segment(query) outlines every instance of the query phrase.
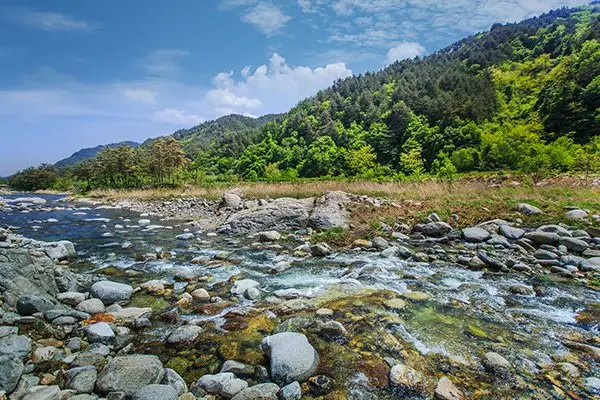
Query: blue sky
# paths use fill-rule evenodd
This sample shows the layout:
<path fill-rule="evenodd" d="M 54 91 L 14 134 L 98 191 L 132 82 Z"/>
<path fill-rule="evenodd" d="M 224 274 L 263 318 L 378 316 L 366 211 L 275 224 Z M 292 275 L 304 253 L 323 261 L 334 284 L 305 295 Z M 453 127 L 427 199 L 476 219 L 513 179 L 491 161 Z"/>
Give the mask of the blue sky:
<path fill-rule="evenodd" d="M 141 141 L 231 113 L 237 113 L 255 116 L 286 111 L 300 100 L 328 86 L 336 79 L 371 70 L 378 70 L 394 60 L 428 54 L 467 35 L 488 29 L 493 23 L 517 21 L 562 6 L 576 6 L 589 2 L 576 0 L 456 0 L 449 2 L 434 0 L 174 0 L 167 1 L 123 0 L 84 1 L 76 0 L 0 0 L 0 177 L 30 165 L 59 160 L 84 147 L 125 140 Z"/>

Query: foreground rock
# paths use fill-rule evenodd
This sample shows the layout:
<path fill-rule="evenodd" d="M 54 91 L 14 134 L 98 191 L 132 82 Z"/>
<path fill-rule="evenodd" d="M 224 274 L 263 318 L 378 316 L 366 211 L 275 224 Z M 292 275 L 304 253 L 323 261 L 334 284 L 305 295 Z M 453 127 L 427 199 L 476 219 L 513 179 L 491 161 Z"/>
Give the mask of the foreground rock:
<path fill-rule="evenodd" d="M 301 334 L 292 332 L 285 332 L 264 338 L 262 342 L 262 349 L 268 356 L 270 360 L 271 374 L 273 381 L 281 385 L 285 385 L 297 381 L 301 382 L 305 381 L 315 373 L 319 363 L 319 357 L 316 351 L 305 336 Z"/>
<path fill-rule="evenodd" d="M 137 390 L 147 385 L 160 383 L 164 376 L 164 369 L 161 362 L 157 356 L 149 355 L 131 355 L 116 357 L 109 361 L 103 371 L 99 374 L 96 389 L 101 393 L 106 394 L 110 392 L 122 392 L 131 397 Z"/>
<path fill-rule="evenodd" d="M 105 305 L 109 305 L 121 301 L 128 300 L 131 296 L 133 292 L 133 288 L 129 285 L 124 284 L 110 281 L 102 281 L 94 284 L 91 288 L 91 294 L 96 298 L 100 299 Z"/>

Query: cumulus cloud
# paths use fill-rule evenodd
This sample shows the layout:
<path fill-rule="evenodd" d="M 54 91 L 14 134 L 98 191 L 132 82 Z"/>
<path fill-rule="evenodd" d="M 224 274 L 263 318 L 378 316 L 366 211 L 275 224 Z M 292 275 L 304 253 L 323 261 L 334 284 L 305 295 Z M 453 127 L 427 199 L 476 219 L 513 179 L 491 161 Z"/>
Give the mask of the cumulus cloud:
<path fill-rule="evenodd" d="M 2 17 L 14 23 L 22 25 L 30 28 L 48 31 L 90 31 L 96 28 L 96 24 L 64 14 L 50 11 L 46 12 L 35 11 L 27 8 L 20 7 L 8 8 L 0 9 Z"/>
<path fill-rule="evenodd" d="M 186 114 L 184 111 L 176 109 L 166 108 L 155 113 L 154 116 L 157 121 L 185 127 L 189 126 L 196 125 L 204 121 L 204 119 L 196 115 L 192 114 Z"/>
<path fill-rule="evenodd" d="M 242 18 L 243 21 L 255 26 L 260 31 L 266 35 L 271 36 L 280 33 L 282 29 L 292 17 L 287 16 L 277 5 L 264 2 L 260 2 L 255 6 L 248 10 L 246 14 Z"/>
<path fill-rule="evenodd" d="M 287 64 L 285 59 L 275 52 L 267 64 L 261 65 L 253 71 L 248 67 L 247 75 L 236 80 L 232 72 L 224 72 L 217 75 L 213 79 L 214 88 L 207 93 L 206 102 L 214 108 L 214 112 L 218 115 L 223 115 L 229 113 L 251 113 L 255 115 L 286 111 L 299 101 L 329 86 L 337 79 L 350 76 L 352 73 L 343 62 L 329 64 L 323 67 L 291 66 Z"/>
<path fill-rule="evenodd" d="M 398 44 L 389 50 L 387 54 L 387 63 L 390 64 L 394 63 L 396 61 L 415 58 L 415 57 L 424 55 L 426 51 L 424 47 L 418 43 L 414 42 L 403 42 Z"/>

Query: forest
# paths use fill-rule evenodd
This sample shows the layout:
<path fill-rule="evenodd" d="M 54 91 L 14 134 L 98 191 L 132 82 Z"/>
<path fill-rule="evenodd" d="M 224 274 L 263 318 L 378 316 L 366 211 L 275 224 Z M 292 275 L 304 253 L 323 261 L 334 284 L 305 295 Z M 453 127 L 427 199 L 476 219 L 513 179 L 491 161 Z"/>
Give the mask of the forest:
<path fill-rule="evenodd" d="M 133 188 L 243 180 L 282 181 L 313 178 L 348 178 L 382 180 L 452 179 L 459 174 L 507 171 L 528 175 L 535 181 L 552 174 L 574 171 L 588 175 L 600 171 L 600 6 L 597 2 L 585 7 L 559 9 L 519 23 L 492 26 L 489 32 L 474 35 L 426 57 L 397 62 L 381 70 L 336 81 L 332 86 L 301 102 L 287 113 L 253 119 L 240 116 L 231 116 L 145 143 L 137 148 L 125 147 L 107 148 L 95 157 L 67 168 L 44 165 L 18 172 L 9 181 L 13 188 L 23 190 L 50 188 L 88 190 L 96 188 Z"/>

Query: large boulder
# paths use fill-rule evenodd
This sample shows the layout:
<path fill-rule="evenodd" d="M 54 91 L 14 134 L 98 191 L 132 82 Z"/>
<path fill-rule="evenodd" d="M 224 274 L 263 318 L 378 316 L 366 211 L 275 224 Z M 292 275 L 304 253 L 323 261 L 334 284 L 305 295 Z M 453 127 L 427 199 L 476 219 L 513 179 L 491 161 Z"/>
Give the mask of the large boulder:
<path fill-rule="evenodd" d="M 106 394 L 110 392 L 124 392 L 127 396 L 131 396 L 139 389 L 147 385 L 161 383 L 165 373 L 163 366 L 159 358 L 153 355 L 131 355 L 127 356 L 118 356 L 110 360 L 104 369 L 99 375 L 96 385 L 96 390 L 102 394 Z"/>
<path fill-rule="evenodd" d="M 559 242 L 560 245 L 564 245 L 568 250 L 579 253 L 584 252 L 585 250 L 589 248 L 589 247 L 588 243 L 580 239 L 569 237 L 560 237 Z"/>
<path fill-rule="evenodd" d="M 234 234 L 253 233 L 270 230 L 287 231 L 291 231 L 305 228 L 309 220 L 309 213 L 313 206 L 313 198 L 306 199 L 278 198 L 261 206 L 261 205 L 234 213 L 227 219 L 226 224 L 229 228 L 229 232 Z"/>
<path fill-rule="evenodd" d="M 529 232 L 524 235 L 525 238 L 530 240 L 534 242 L 535 244 L 540 245 L 544 244 L 551 245 L 557 245 L 560 237 L 558 233 L 550 232 L 536 231 L 532 231 L 534 232 Z"/>
<path fill-rule="evenodd" d="M 349 212 L 347 210 L 345 205 L 349 202 L 348 194 L 340 191 L 328 191 L 321 197 L 315 201 L 315 205 L 310 215 L 309 221 L 309 225 L 313 228 L 321 230 L 335 228 L 342 228 L 347 229 L 348 227 Z"/>
<path fill-rule="evenodd" d="M 129 300 L 133 292 L 133 288 L 129 285 L 110 281 L 101 281 L 92 285 L 91 289 L 91 293 L 94 297 L 100 299 L 105 305 L 109 305 L 121 301 Z"/>
<path fill-rule="evenodd" d="M 480 227 L 469 227 L 471 228 L 466 228 L 462 230 L 462 235 L 465 241 L 469 242 L 478 243 L 483 242 L 489 239 L 491 235 L 488 231 Z"/>
<path fill-rule="evenodd" d="M 448 223 L 442 222 L 431 222 L 422 226 L 422 232 L 425 236 L 434 237 L 441 237 L 446 235 L 452 231 L 452 227 Z"/>
<path fill-rule="evenodd" d="M 57 242 L 44 243 L 41 248 L 47 254 L 50 259 L 62 261 L 75 256 L 76 254 L 75 248 L 72 242 L 66 241 L 61 241 Z"/>
<path fill-rule="evenodd" d="M 319 356 L 314 348 L 303 334 L 291 332 L 285 332 L 264 338 L 261 345 L 263 350 L 270 358 L 271 374 L 273 381 L 279 384 L 284 385 L 295 381 L 304 382 L 315 373 L 319 363 Z"/>

